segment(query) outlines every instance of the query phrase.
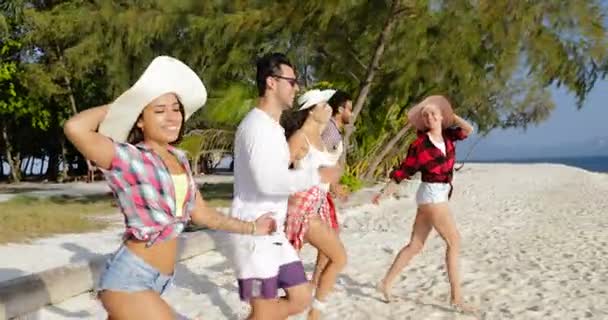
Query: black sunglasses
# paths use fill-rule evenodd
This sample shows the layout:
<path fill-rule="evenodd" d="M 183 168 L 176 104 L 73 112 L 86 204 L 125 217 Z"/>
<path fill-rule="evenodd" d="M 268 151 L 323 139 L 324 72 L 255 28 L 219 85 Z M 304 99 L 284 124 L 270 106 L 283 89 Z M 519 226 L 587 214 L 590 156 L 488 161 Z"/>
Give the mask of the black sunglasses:
<path fill-rule="evenodd" d="M 293 88 L 297 83 L 298 85 L 298 79 L 296 78 L 285 77 L 277 75 L 272 75 L 273 78 L 276 78 L 286 80 Z"/>

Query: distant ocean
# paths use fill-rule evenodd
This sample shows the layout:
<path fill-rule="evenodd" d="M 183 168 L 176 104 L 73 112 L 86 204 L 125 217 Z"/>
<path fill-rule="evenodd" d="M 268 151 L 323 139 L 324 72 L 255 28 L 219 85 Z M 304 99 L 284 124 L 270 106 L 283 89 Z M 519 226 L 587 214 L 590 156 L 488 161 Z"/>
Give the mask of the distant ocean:
<path fill-rule="evenodd" d="M 546 158 L 515 159 L 480 160 L 471 160 L 466 162 L 477 163 L 551 163 L 562 164 L 580 168 L 590 171 L 597 172 L 604 172 L 608 173 L 608 156 L 592 156 L 588 157 L 578 157 Z"/>

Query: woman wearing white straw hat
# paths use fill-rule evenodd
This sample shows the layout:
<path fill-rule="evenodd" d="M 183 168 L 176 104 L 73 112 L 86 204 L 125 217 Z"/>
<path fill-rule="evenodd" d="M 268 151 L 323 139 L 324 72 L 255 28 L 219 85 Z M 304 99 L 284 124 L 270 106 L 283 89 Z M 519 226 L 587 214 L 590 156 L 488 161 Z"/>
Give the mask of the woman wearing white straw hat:
<path fill-rule="evenodd" d="M 307 319 L 319 319 L 320 313 L 324 310 L 327 297 L 333 289 L 338 275 L 347 263 L 346 251 L 340 239 L 331 226 L 331 217 L 327 194 L 329 190 L 329 184 L 319 184 L 305 191 L 294 193 L 289 199 L 285 232 L 290 242 L 297 250 L 301 250 L 304 240 L 308 242 L 327 258 L 327 262 L 323 270 L 319 270 L 319 276 L 314 299 Z M 286 136 L 288 140 L 291 154 L 291 160 L 295 168 L 302 169 L 324 167 L 336 167 L 336 162 L 328 152 L 322 139 L 321 134 L 328 123 L 332 114 L 332 109 L 327 102 L 336 90 L 315 90 L 304 93 L 298 100 L 298 110 L 292 113 L 283 119 Z"/>
<path fill-rule="evenodd" d="M 181 138 L 185 120 L 206 103 L 207 92 L 200 78 L 187 66 L 178 60 L 167 56 L 161 56 L 154 59 L 135 84 L 109 105 L 92 108 L 79 113 L 66 122 L 64 129 L 66 136 L 84 156 L 101 168 L 125 218 L 126 227 L 123 244 L 108 261 L 101 275 L 96 291 L 110 319 L 175 319 L 174 313 L 168 304 L 160 297 L 174 278 L 174 270 L 178 249 L 177 236 L 183 231 L 185 224 L 189 221 L 215 229 L 238 233 L 264 235 L 274 231 L 275 223 L 269 214 L 261 216 L 254 222 L 247 222 L 228 217 L 207 206 L 196 186 L 185 153 L 170 145 Z"/>
<path fill-rule="evenodd" d="M 373 202 L 377 204 L 380 198 L 388 196 L 394 193 L 396 184 L 411 177 L 419 170 L 422 174 L 422 180 L 416 196 L 418 208 L 409 243 L 401 249 L 378 288 L 384 296 L 386 302 L 390 302 L 390 290 L 396 277 L 415 255 L 420 252 L 431 230 L 435 229 L 447 244 L 446 262 L 451 290 L 451 304 L 455 307 L 464 311 L 472 309 L 463 304 L 458 267 L 458 259 L 460 244 L 460 237 L 448 205 L 448 201 L 452 192 L 452 185 L 453 169 L 455 161 L 455 141 L 464 139 L 473 132 L 473 127 L 463 119 L 453 114 L 452 108 L 448 100 L 442 96 L 430 96 L 414 107 L 408 113 L 408 120 L 418 131 L 418 138 L 410 145 L 407 156 L 402 162 L 400 166 L 391 173 L 391 180 L 380 193 L 375 196 Z"/>

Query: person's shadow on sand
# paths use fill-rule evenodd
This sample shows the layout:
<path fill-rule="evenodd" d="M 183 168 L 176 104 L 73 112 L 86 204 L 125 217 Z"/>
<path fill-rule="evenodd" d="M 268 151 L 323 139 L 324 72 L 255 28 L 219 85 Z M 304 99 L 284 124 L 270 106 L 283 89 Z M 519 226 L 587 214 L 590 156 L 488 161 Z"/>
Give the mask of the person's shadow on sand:
<path fill-rule="evenodd" d="M 0 279 L 6 279 L 4 280 L 0 280 L 0 282 L 1 282 L 15 278 L 19 277 L 25 274 L 22 270 L 13 268 L 0 268 Z"/>
<path fill-rule="evenodd" d="M 65 243 L 61 246 L 75 254 L 70 258 L 70 262 L 75 263 L 87 261 L 91 270 L 93 287 L 95 287 L 98 283 L 101 270 L 105 265 L 106 261 L 113 253 L 106 255 L 94 252 L 85 247 L 72 243 Z M 91 316 L 89 313 L 82 311 L 78 313 L 72 313 L 74 315 L 62 314 L 60 309 L 54 306 L 50 306 L 46 308 L 61 315 L 80 318 L 84 317 Z M 178 319 L 189 319 L 189 318 L 181 314 L 176 310 L 174 310 Z M 184 271 L 179 265 L 177 267 L 179 271 L 176 270 L 178 275 Z"/>
<path fill-rule="evenodd" d="M 103 260 L 107 259 L 107 255 L 97 253 L 92 251 L 87 248 L 77 244 L 73 243 L 62 243 L 61 247 L 69 251 L 74 253 L 70 258 L 70 262 L 74 263 L 77 262 L 94 260 L 99 259 Z"/>
<path fill-rule="evenodd" d="M 104 267 L 107 260 L 113 253 L 107 254 L 102 254 L 94 252 L 87 248 L 77 244 L 73 243 L 63 243 L 61 247 L 69 251 L 74 253 L 70 258 L 70 262 L 73 263 L 86 262 L 90 271 L 91 278 L 90 282 L 93 288 L 98 284 L 100 274 Z"/>
<path fill-rule="evenodd" d="M 381 297 L 381 295 L 377 290 L 375 286 L 369 283 L 362 283 L 355 280 L 345 274 L 339 276 L 344 282 L 343 286 L 349 294 L 356 295 L 363 298 L 367 298 L 386 303 Z M 391 300 L 391 303 L 397 303 L 405 301 L 421 306 L 427 306 L 444 312 L 451 313 L 456 317 L 460 317 L 463 315 L 471 316 L 477 319 L 479 316 L 478 312 L 460 312 L 455 309 L 446 303 L 444 304 L 440 302 L 422 298 L 409 298 L 397 295 L 394 295 Z M 372 294 L 366 293 L 361 289 L 367 289 L 371 290 Z"/>
<path fill-rule="evenodd" d="M 37 312 L 38 308 L 30 308 L 23 300 L 35 299 L 30 305 L 35 305 L 37 301 L 50 301 L 50 295 L 43 280 L 34 274 L 30 274 L 18 269 L 10 268 L 0 268 L 0 275 L 8 280 L 0 281 L 0 301 L 5 305 L 0 315 L 0 319 L 21 318 L 32 320 L 44 320 Z M 74 318 L 81 318 L 93 316 L 85 311 L 71 312 L 55 306 L 43 306 L 47 310 L 63 317 Z M 27 285 L 27 287 L 22 288 L 17 285 Z M 35 289 L 43 287 L 43 290 Z"/>
<path fill-rule="evenodd" d="M 212 281 L 208 275 L 193 272 L 186 266 L 184 262 L 179 262 L 176 267 L 176 274 L 175 285 L 179 287 L 190 289 L 194 293 L 207 295 L 210 299 L 212 304 L 218 307 L 226 319 L 238 319 L 242 316 L 224 300 L 219 289 L 223 289 L 229 292 L 238 292 L 238 288 L 236 285 L 236 280 L 231 284 L 218 285 Z M 232 266 L 230 262 L 227 243 L 227 234 L 223 232 L 219 232 L 208 230 L 199 232 L 207 232 L 214 243 L 214 249 L 227 259 L 222 262 L 207 268 L 217 272 L 222 272 L 226 270 L 232 270 Z M 203 309 L 200 314 L 205 318 Z"/>
<path fill-rule="evenodd" d="M 358 296 L 362 298 L 368 298 L 376 300 L 383 302 L 381 298 L 379 293 L 377 293 L 376 288 L 373 284 L 369 283 L 362 283 L 355 280 L 346 274 L 339 274 L 337 283 L 342 286 L 347 291 L 349 295 L 354 295 Z M 364 289 L 368 289 L 372 291 L 372 295 L 362 290 Z"/>
<path fill-rule="evenodd" d="M 192 272 L 184 263 L 179 263 L 176 267 L 176 273 L 175 286 L 189 289 L 196 294 L 203 294 L 209 297 L 211 303 L 219 308 L 226 319 L 238 319 L 239 316 L 231 306 L 226 303 L 219 289 L 220 288 L 231 291 L 236 290 L 235 286 L 226 285 L 218 287 L 216 283 L 212 282 L 207 275 Z M 201 314 L 204 314 L 204 310 L 201 310 Z"/>

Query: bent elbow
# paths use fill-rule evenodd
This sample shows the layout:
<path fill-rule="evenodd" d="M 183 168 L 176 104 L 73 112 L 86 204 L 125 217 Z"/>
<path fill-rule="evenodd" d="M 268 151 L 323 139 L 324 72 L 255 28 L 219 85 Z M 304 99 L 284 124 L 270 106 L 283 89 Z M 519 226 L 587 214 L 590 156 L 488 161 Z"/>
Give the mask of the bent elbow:
<path fill-rule="evenodd" d="M 76 136 L 78 133 L 78 124 L 73 121 L 75 120 L 72 119 L 68 119 L 70 120 L 66 121 L 63 127 L 63 131 L 66 137 L 70 140 L 72 140 L 72 137 Z"/>

